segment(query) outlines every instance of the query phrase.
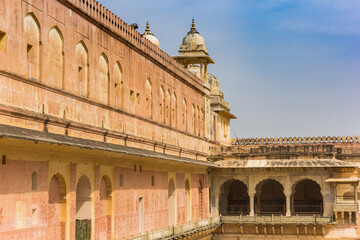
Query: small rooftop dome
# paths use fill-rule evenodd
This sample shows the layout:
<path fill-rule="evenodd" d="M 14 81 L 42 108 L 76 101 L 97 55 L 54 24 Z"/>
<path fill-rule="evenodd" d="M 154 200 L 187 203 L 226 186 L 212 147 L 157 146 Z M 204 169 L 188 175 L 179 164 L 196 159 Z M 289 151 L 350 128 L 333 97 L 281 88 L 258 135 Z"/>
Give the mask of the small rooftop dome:
<path fill-rule="evenodd" d="M 146 28 L 144 34 L 142 36 L 149 40 L 152 43 L 156 46 L 160 48 L 159 40 L 154 36 L 155 35 L 151 33 L 149 25 L 149 22 L 147 22 Z"/>
<path fill-rule="evenodd" d="M 204 42 L 204 38 L 197 32 L 195 25 L 194 19 L 192 19 L 192 25 L 190 30 L 184 38 L 183 37 L 182 45 L 180 45 L 179 53 L 194 52 L 198 52 L 200 51 L 205 53 L 206 54 L 207 54 L 207 50 Z"/>

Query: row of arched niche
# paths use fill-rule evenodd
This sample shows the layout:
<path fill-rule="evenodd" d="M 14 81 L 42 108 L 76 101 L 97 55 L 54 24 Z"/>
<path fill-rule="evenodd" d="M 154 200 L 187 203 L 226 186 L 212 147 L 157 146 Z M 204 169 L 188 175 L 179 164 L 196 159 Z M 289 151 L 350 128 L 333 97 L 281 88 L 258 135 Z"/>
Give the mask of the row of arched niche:
<path fill-rule="evenodd" d="M 61 174 L 56 174 L 50 179 L 48 206 L 49 209 L 48 214 L 48 230 L 49 236 L 54 235 L 65 234 L 65 226 L 67 213 L 66 200 L 67 191 L 65 180 Z M 91 233 L 91 222 L 93 210 L 92 203 L 92 190 L 90 181 L 88 177 L 82 174 L 77 183 L 76 190 L 76 221 L 75 225 L 76 229 L 76 239 L 90 239 Z M 111 239 L 111 224 L 112 202 L 112 189 L 110 177 L 106 176 L 101 177 L 99 197 L 100 197 L 99 206 L 97 210 L 96 222 L 103 227 L 97 232 L 99 239 Z"/>
<path fill-rule="evenodd" d="M 50 179 L 48 206 L 48 226 L 49 237 L 52 234 L 65 234 L 65 226 L 67 214 L 66 199 L 67 192 L 65 178 L 60 174 L 56 174 Z M 79 179 L 76 186 L 76 236 L 80 235 L 86 237 L 83 239 L 89 239 L 92 232 L 91 227 L 91 223 L 93 210 L 92 201 L 92 189 L 90 181 L 86 175 L 82 175 Z M 96 225 L 105 226 L 98 230 L 96 233 L 100 239 L 111 239 L 112 192 L 112 186 L 110 178 L 106 175 L 101 178 L 100 187 L 100 199 L 97 208 Z M 188 179 L 185 180 L 185 197 L 184 201 L 185 213 L 185 222 L 192 221 L 192 215 L 196 214 L 196 218 L 201 219 L 205 216 L 203 189 L 203 182 L 199 179 L 197 197 L 192 199 L 190 183 Z M 177 213 L 176 188 L 174 180 L 171 177 L 168 184 L 168 199 L 167 203 L 168 211 L 168 226 L 175 226 L 177 223 Z M 138 207 L 139 221 L 139 233 L 145 233 L 145 220 L 144 213 L 145 211 L 143 198 L 140 198 Z M 191 202 L 196 198 L 197 202 Z M 193 209 L 193 205 L 198 206 Z"/>
<path fill-rule="evenodd" d="M 26 46 L 27 71 L 28 77 L 34 80 L 39 80 L 48 85 L 60 89 L 64 89 L 65 81 L 65 62 L 64 39 L 62 32 L 56 25 L 50 29 L 47 44 L 41 44 L 42 40 L 40 26 L 39 22 L 33 13 L 29 13 L 25 15 L 24 24 L 24 38 Z M 103 104 L 109 105 L 115 108 L 123 108 L 123 70 L 119 61 L 116 61 L 112 69 L 110 69 L 108 56 L 104 53 L 101 53 L 98 59 L 96 78 L 96 81 L 90 83 L 90 67 L 88 49 L 84 41 L 80 40 L 75 47 L 75 60 L 74 64 L 66 64 L 66 68 L 72 68 L 73 78 L 77 81 L 72 81 L 70 91 L 76 94 L 84 97 L 93 99 Z M 200 136 L 204 135 L 204 130 L 205 113 L 203 108 L 197 104 L 193 103 L 191 107 L 190 119 L 188 119 L 188 103 L 186 98 L 182 98 L 182 115 L 178 116 L 178 99 L 175 92 L 171 93 L 170 89 L 166 89 L 161 85 L 158 91 L 158 104 L 154 104 L 157 108 L 160 121 L 165 124 L 177 127 L 179 116 L 184 130 Z M 151 80 L 147 79 L 144 87 L 145 91 L 146 117 L 150 118 L 154 118 L 153 109 L 153 89 Z M 141 99 L 141 95 L 130 90 L 130 101 L 140 104 Z M 43 61 L 42 54 L 44 50 L 48 54 L 44 55 L 47 66 L 46 76 L 42 78 L 41 67 Z"/>
<path fill-rule="evenodd" d="M 291 215 L 299 214 L 310 215 L 323 215 L 323 198 L 319 184 L 312 180 L 308 179 L 303 179 L 292 186 L 291 203 Z M 275 180 L 271 179 L 267 179 L 260 182 L 256 187 L 256 192 L 254 198 L 254 209 L 256 215 L 279 214 L 286 215 L 286 198 L 282 184 Z M 239 214 L 248 215 L 250 212 L 250 198 L 249 198 L 247 185 L 243 181 L 233 179 L 224 183 L 221 189 L 219 212 L 223 215 L 241 215 Z"/>

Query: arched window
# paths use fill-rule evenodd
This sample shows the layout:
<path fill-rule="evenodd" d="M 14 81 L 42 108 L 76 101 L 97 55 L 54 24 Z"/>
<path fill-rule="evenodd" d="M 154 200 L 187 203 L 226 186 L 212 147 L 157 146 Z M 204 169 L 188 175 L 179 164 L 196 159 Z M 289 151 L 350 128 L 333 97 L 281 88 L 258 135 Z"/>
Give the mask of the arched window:
<path fill-rule="evenodd" d="M 48 57 L 49 64 L 48 65 L 48 80 L 50 85 L 57 88 L 63 88 L 64 66 L 64 55 L 63 36 L 59 29 L 57 27 L 53 27 L 52 29 L 51 27 L 49 34 Z"/>
<path fill-rule="evenodd" d="M 40 25 L 37 19 L 33 13 L 29 13 L 25 15 L 24 24 L 24 38 L 26 46 L 27 60 L 27 68 L 29 79 L 40 80 L 40 40 L 41 42 L 40 33 Z"/>
<path fill-rule="evenodd" d="M 185 128 L 186 131 L 188 131 L 187 115 L 187 103 L 185 97 L 183 100 L 183 108 L 182 119 L 182 123 Z"/>
<path fill-rule="evenodd" d="M 159 106 L 160 116 L 161 122 L 162 120 L 165 124 L 165 94 L 163 86 L 161 86 L 160 89 L 160 93 Z"/>
<path fill-rule="evenodd" d="M 121 66 L 119 62 L 116 62 L 114 66 L 113 76 L 112 79 L 110 96 L 112 96 L 111 99 L 111 105 L 116 108 L 121 108 L 122 106 L 122 92 L 123 86 L 122 75 L 122 70 Z"/>
<path fill-rule="evenodd" d="M 99 98 L 100 102 L 104 104 L 108 104 L 109 102 L 110 97 L 109 90 L 109 84 L 110 78 L 109 73 L 108 60 L 107 56 L 103 53 L 102 53 L 99 58 L 98 78 L 99 88 Z"/>
<path fill-rule="evenodd" d="M 147 116 L 148 118 L 152 118 L 152 87 L 150 79 L 147 79 L 146 82 L 146 106 Z"/>
<path fill-rule="evenodd" d="M 166 97 L 166 112 L 165 110 L 166 117 L 166 123 L 170 125 L 171 125 L 171 116 L 170 112 L 171 114 L 170 108 L 171 110 L 171 95 L 170 90 L 167 90 Z"/>
<path fill-rule="evenodd" d="M 172 102 L 172 125 L 176 127 L 177 125 L 177 98 L 175 93 L 173 93 Z"/>
<path fill-rule="evenodd" d="M 80 41 L 77 45 L 75 51 L 77 67 L 77 80 L 79 88 L 79 92 L 81 96 L 86 97 L 88 97 L 89 71 L 88 56 L 88 52 L 86 47 L 83 41 Z"/>
<path fill-rule="evenodd" d="M 32 174 L 31 181 L 31 189 L 33 190 L 37 190 L 38 186 L 38 177 L 37 172 L 33 172 Z"/>

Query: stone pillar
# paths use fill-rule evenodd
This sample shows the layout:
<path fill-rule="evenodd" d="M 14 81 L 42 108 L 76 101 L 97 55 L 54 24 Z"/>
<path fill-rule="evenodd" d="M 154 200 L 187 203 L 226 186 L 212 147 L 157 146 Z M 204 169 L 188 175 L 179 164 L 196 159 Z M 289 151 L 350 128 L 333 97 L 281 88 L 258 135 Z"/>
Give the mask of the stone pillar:
<path fill-rule="evenodd" d="M 285 179 L 284 188 L 284 193 L 286 197 L 286 216 L 291 216 L 291 193 L 292 195 L 291 184 L 290 178 L 288 175 Z"/>
<path fill-rule="evenodd" d="M 250 200 L 250 210 L 249 214 L 250 216 L 254 216 L 254 194 L 253 194 L 249 196 Z"/>
<path fill-rule="evenodd" d="M 220 195 L 218 194 L 216 194 L 215 197 L 215 208 L 212 208 L 212 216 L 215 217 L 220 215 L 220 210 L 219 199 Z"/>
<path fill-rule="evenodd" d="M 200 68 L 200 79 L 203 80 L 204 80 L 203 71 L 203 64 L 201 61 Z"/>
<path fill-rule="evenodd" d="M 254 198 L 256 191 L 255 189 L 253 176 L 250 176 L 248 179 L 248 192 L 250 203 L 249 201 L 250 209 L 249 214 L 250 216 L 254 216 L 255 215 L 254 206 Z"/>
<path fill-rule="evenodd" d="M 204 75 L 205 73 L 204 77 L 204 81 L 207 82 L 208 81 L 207 74 L 207 65 L 209 64 L 205 64 L 205 68 Z"/>
<path fill-rule="evenodd" d="M 286 216 L 291 216 L 290 201 L 290 195 L 286 195 Z"/>

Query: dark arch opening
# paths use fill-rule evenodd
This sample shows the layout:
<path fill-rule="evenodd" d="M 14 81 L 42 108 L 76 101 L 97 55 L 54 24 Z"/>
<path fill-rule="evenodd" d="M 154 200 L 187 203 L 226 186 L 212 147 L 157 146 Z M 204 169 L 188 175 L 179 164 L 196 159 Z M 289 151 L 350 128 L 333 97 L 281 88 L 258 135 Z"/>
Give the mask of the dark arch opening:
<path fill-rule="evenodd" d="M 323 199 L 320 186 L 315 181 L 308 179 L 304 179 L 296 184 L 293 188 L 293 194 L 294 214 L 323 214 Z"/>
<path fill-rule="evenodd" d="M 256 213 L 259 214 L 285 214 L 286 208 L 286 198 L 283 191 L 284 189 L 282 185 L 277 181 L 272 179 L 268 179 L 259 183 L 256 187 L 256 197 L 255 195 Z"/>
<path fill-rule="evenodd" d="M 245 185 L 242 181 L 236 180 L 231 180 L 224 183 L 222 192 L 221 197 L 222 202 L 221 205 L 221 214 L 224 215 L 232 215 L 249 214 L 249 197 L 246 184 Z"/>

